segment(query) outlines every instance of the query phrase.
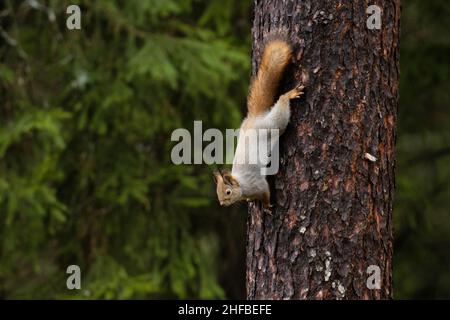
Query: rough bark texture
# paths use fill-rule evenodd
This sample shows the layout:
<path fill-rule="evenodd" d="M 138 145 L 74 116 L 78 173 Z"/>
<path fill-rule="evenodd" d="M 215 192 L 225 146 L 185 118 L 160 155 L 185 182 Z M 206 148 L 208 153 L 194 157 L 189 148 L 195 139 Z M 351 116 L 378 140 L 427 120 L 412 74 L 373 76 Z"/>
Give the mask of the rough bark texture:
<path fill-rule="evenodd" d="M 247 298 L 253 299 L 392 299 L 392 213 L 394 186 L 396 109 L 398 97 L 400 0 L 378 0 L 374 1 L 352 0 L 331 1 L 325 0 L 256 1 L 253 31 L 253 74 L 257 68 L 266 34 L 286 29 L 295 49 L 294 59 L 279 92 L 289 89 L 302 82 L 307 85 L 305 97 L 293 103 L 291 122 L 281 139 L 280 150 L 280 172 L 271 180 L 273 215 L 264 214 L 258 204 L 250 203 L 249 208 L 247 250 Z M 365 24 L 369 15 L 365 10 L 374 3 L 382 9 L 382 25 L 380 30 L 369 30 Z M 368 276 L 367 267 L 376 264 L 381 270 L 381 289 L 368 289 L 366 283 Z M 378 158 L 375 162 L 365 158 L 366 153 Z"/>

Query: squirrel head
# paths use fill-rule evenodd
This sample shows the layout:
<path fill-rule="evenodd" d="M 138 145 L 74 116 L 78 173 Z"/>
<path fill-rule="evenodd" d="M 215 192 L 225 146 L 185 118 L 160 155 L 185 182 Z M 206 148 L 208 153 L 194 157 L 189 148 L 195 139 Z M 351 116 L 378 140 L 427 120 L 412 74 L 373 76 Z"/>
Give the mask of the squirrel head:
<path fill-rule="evenodd" d="M 215 170 L 214 175 L 214 179 L 216 184 L 216 188 L 217 194 L 219 201 L 222 206 L 228 206 L 234 203 L 240 199 L 242 195 L 241 187 L 236 179 L 229 171 L 224 171 L 220 172 Z"/>

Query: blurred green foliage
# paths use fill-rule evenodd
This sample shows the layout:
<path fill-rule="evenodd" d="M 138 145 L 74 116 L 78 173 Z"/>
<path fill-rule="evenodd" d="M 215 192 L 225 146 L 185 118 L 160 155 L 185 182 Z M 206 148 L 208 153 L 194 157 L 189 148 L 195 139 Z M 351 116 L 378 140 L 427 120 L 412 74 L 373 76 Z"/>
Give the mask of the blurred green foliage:
<path fill-rule="evenodd" d="M 0 51 L 1 106 L 0 115 L 0 295 L 7 298 L 171 298 L 225 298 L 225 293 L 218 281 L 221 265 L 219 255 L 223 247 L 220 227 L 225 223 L 224 211 L 217 211 L 210 168 L 197 166 L 174 166 L 170 160 L 171 132 L 177 127 L 192 127 L 194 119 L 202 119 L 205 127 L 236 127 L 239 123 L 248 83 L 249 63 L 248 32 L 250 3 L 188 0 L 111 1 L 6 1 L 1 4 L 2 45 Z M 82 291 L 73 297 L 65 287 L 65 268 L 71 264 L 80 265 L 82 272 Z M 66 27 L 66 7 L 71 4 L 79 4 L 82 11 L 82 31 L 69 31 Z"/>
<path fill-rule="evenodd" d="M 180 127 L 191 129 L 195 119 L 202 119 L 204 127 L 231 128 L 238 126 L 244 109 L 250 69 L 250 49 L 251 1 L 192 0 L 100 1 L 32 0 L 20 1 L 4 0 L 0 5 L 0 298 L 86 298 L 90 299 L 165 298 L 244 298 L 245 209 L 241 206 L 228 211 L 217 207 L 209 168 L 205 166 L 175 166 L 170 162 L 171 132 Z M 449 246 L 450 242 L 450 130 L 449 104 L 450 4 L 446 1 L 404 0 L 403 4 L 401 52 L 401 95 L 398 123 L 398 159 L 395 231 L 394 289 L 396 298 L 450 298 Z M 68 31 L 65 25 L 66 9 L 69 4 L 80 4 L 82 11 L 82 31 Z M 82 290 L 74 293 L 66 289 L 66 267 L 72 264 L 80 265 L 82 272 Z"/>
<path fill-rule="evenodd" d="M 422 1 L 418 0 L 402 0 L 400 74 L 400 102 L 398 116 L 397 163 L 396 182 L 396 204 L 394 210 L 395 234 L 394 257 L 394 298 L 450 298 L 450 108 L 450 19 L 450 2 L 443 0 Z"/>

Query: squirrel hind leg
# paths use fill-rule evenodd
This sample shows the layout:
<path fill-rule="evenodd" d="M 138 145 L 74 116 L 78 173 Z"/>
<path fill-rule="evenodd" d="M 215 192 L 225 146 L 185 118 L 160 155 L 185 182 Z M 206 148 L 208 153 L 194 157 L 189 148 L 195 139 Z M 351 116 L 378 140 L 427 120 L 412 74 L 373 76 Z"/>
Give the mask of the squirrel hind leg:
<path fill-rule="evenodd" d="M 262 194 L 262 196 L 261 200 L 263 207 L 263 212 L 268 214 L 272 216 L 272 213 L 271 208 L 273 208 L 273 207 L 270 203 L 270 193 L 271 192 L 267 191 Z"/>

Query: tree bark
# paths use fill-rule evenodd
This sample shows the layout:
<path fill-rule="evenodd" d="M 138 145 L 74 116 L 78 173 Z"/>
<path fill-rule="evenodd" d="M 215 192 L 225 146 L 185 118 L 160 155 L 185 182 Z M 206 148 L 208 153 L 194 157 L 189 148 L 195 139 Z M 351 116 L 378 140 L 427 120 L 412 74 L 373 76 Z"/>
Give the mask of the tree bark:
<path fill-rule="evenodd" d="M 400 0 L 351 0 L 330 1 L 326 0 L 267 0 L 256 1 L 253 29 L 253 75 L 257 70 L 265 37 L 270 33 L 286 30 L 296 52 L 279 92 L 285 91 L 300 83 L 306 84 L 306 96 L 293 103 L 291 121 L 280 142 L 280 170 L 270 181 L 272 191 L 273 216 L 263 213 L 259 204 L 250 203 L 247 227 L 247 299 L 392 299 L 392 214 L 394 187 L 395 149 L 395 128 L 398 96 Z M 381 7 L 382 29 L 369 30 L 366 23 L 370 14 L 365 12 L 372 3 Z M 369 289 L 366 284 L 369 275 L 367 268 L 372 265 L 379 266 L 381 273 L 381 289 Z"/>

